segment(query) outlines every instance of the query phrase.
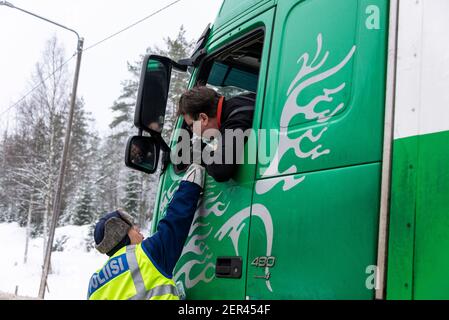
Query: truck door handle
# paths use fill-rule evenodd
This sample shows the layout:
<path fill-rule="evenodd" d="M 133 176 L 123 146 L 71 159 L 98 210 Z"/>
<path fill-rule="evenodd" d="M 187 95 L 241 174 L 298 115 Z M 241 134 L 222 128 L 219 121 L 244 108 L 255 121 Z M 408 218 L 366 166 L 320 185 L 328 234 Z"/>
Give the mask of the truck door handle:
<path fill-rule="evenodd" d="M 242 275 L 242 266 L 243 264 L 242 257 L 217 257 L 216 267 L 215 270 L 215 274 L 217 278 L 231 278 L 240 279 Z"/>

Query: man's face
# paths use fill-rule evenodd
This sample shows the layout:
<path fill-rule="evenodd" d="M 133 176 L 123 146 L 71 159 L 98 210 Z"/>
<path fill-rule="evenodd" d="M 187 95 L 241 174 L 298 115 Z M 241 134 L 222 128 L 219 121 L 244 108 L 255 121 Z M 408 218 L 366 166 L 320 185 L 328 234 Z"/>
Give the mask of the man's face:
<path fill-rule="evenodd" d="M 143 160 L 143 155 L 141 149 L 137 146 L 133 144 L 131 147 L 131 159 L 133 163 L 140 164 Z"/>
<path fill-rule="evenodd" d="M 144 237 L 140 231 L 140 228 L 136 225 L 135 225 L 128 231 L 128 235 L 130 239 L 131 243 L 131 245 L 140 244 L 144 239 Z"/>
<path fill-rule="evenodd" d="M 213 129 L 218 130 L 218 125 L 216 119 L 217 118 L 212 118 L 208 117 L 205 113 L 200 113 L 198 118 L 196 121 L 188 114 L 184 115 L 184 119 L 187 125 L 196 135 L 201 136 L 208 138 L 205 133 L 208 130 Z"/>

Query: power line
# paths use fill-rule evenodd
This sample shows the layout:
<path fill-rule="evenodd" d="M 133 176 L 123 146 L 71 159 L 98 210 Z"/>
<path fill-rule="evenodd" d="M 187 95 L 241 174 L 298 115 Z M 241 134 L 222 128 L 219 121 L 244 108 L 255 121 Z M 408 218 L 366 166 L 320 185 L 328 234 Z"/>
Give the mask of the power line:
<path fill-rule="evenodd" d="M 17 106 L 24 100 L 32 93 L 41 86 L 48 80 L 52 77 L 66 65 L 74 58 L 75 54 L 74 55 L 63 63 L 48 76 L 39 83 L 36 85 L 16 102 L 13 104 L 0 114 L 0 116 L 2 116 Z"/>
<path fill-rule="evenodd" d="M 183 0 L 177 0 L 157 10 L 149 15 L 126 27 L 97 42 L 90 46 L 84 49 L 83 51 L 86 51 L 95 47 L 116 36 L 124 32 L 137 25 L 159 13 L 167 9 Z M 21 98 L 13 104 L 0 114 L 2 116 L 17 106 L 32 93 L 41 86 L 49 79 L 52 77 L 70 61 L 74 58 L 75 54 L 60 66 L 51 74 L 34 87 Z"/>
<path fill-rule="evenodd" d="M 128 26 L 123 29 L 122 29 L 107 37 L 84 49 L 84 51 L 86 51 L 108 40 L 137 25 L 157 14 L 165 10 L 183 0 L 176 0 L 169 4 L 164 7 L 161 8 L 147 16 Z"/>

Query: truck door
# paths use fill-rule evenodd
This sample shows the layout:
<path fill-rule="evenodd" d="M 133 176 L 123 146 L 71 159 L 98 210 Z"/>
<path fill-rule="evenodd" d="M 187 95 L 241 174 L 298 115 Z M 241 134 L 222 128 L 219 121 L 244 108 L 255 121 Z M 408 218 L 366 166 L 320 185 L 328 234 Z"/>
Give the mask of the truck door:
<path fill-rule="evenodd" d="M 374 274 L 376 261 L 384 117 L 388 7 L 388 0 L 304 0 L 280 0 L 277 6 L 261 128 L 268 131 L 259 137 L 257 180 L 253 196 L 248 262 L 247 297 L 257 299 L 372 299 L 374 295 Z M 274 146 L 270 146 L 270 128 L 275 141 Z"/>
<path fill-rule="evenodd" d="M 182 283 L 188 299 L 245 299 L 249 226 L 251 203 L 255 180 L 256 160 L 251 164 L 246 163 L 241 165 L 235 177 L 226 183 L 218 183 L 208 176 L 206 180 L 204 192 L 200 206 L 195 216 L 182 256 L 175 269 L 174 280 Z M 214 37 L 214 29 L 208 47 L 208 55 L 200 67 L 195 71 L 191 85 L 201 84 L 214 88 L 228 99 L 240 94 L 251 92 L 257 95 L 253 128 L 259 128 L 260 122 L 261 108 L 264 96 L 266 72 L 274 14 L 274 10 L 266 9 L 244 22 L 236 22 L 226 31 L 221 30 L 220 36 Z M 187 167 L 170 165 L 163 176 L 159 192 L 156 211 L 160 220 Z M 170 147 L 174 149 L 179 137 L 179 129 L 183 122 L 180 118 Z"/>

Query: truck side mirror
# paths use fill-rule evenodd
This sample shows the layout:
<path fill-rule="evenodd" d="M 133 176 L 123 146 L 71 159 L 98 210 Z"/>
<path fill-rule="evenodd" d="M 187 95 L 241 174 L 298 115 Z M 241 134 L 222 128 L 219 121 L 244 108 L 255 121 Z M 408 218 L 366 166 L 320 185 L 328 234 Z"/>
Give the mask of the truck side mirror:
<path fill-rule="evenodd" d="M 157 169 L 159 158 L 160 146 L 156 139 L 152 137 L 144 136 L 134 136 L 129 139 L 126 147 L 125 158 L 125 165 L 130 168 L 150 174 L 153 174 Z"/>
<path fill-rule="evenodd" d="M 187 66 L 182 66 L 166 57 L 154 55 L 147 55 L 144 59 L 142 67 L 136 106 L 134 121 L 135 126 L 140 129 L 150 133 L 152 136 L 161 134 L 163 128 L 172 71 L 173 68 L 180 71 L 187 71 Z"/>
<path fill-rule="evenodd" d="M 163 127 L 169 88 L 171 73 L 171 67 L 170 60 L 166 58 L 152 55 L 147 55 L 143 62 L 139 87 L 135 113 L 134 123 L 136 127 L 145 131 L 155 133 L 161 133 Z"/>

